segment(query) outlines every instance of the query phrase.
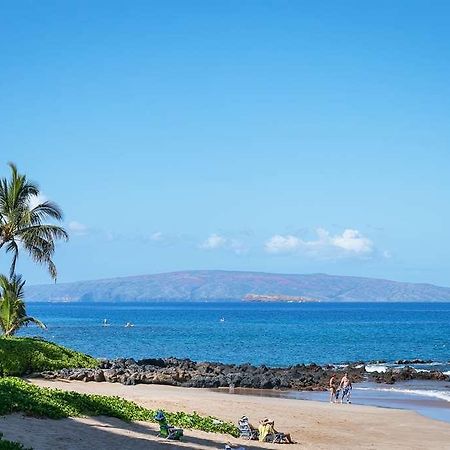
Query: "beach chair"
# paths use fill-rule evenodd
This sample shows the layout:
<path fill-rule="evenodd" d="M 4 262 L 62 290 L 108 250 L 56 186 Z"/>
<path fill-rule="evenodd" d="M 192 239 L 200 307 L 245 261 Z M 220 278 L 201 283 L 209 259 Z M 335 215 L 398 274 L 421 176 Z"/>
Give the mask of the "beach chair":
<path fill-rule="evenodd" d="M 248 417 L 244 416 L 238 421 L 238 424 L 241 438 L 251 440 L 257 440 L 258 438 L 258 430 L 255 429 L 251 427 Z"/>
<path fill-rule="evenodd" d="M 168 424 L 166 417 L 162 411 L 158 411 L 155 416 L 155 420 L 159 423 L 160 429 L 158 436 L 164 438 L 171 440 L 180 440 L 183 435 L 183 429 L 176 428 Z"/>
<path fill-rule="evenodd" d="M 285 434 L 280 432 L 275 432 L 277 433 L 271 433 L 266 436 L 266 442 L 282 444 L 286 442 L 285 439 Z"/>

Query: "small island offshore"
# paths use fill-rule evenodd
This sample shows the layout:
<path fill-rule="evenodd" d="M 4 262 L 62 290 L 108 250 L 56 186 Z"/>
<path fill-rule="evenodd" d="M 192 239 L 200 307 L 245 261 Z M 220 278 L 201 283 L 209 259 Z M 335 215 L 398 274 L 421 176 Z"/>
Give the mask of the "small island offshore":
<path fill-rule="evenodd" d="M 304 303 L 319 302 L 320 300 L 302 296 L 292 296 L 279 294 L 277 295 L 271 294 L 273 295 L 265 294 L 246 294 L 243 299 L 244 301 L 257 302 L 273 302 Z"/>

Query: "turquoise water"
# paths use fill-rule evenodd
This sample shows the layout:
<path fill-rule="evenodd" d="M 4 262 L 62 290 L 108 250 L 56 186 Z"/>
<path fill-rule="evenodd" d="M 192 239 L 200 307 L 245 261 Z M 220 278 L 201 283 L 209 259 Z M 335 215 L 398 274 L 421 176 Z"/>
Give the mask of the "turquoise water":
<path fill-rule="evenodd" d="M 27 329 L 21 334 L 38 335 L 98 357 L 185 357 L 193 359 L 240 363 L 246 362 L 276 366 L 313 362 L 321 364 L 361 361 L 422 358 L 440 362 L 448 368 L 450 357 L 450 303 L 344 304 L 322 303 L 307 304 L 187 303 L 66 304 L 28 303 L 28 312 L 44 321 L 49 326 L 46 332 L 33 327 Z M 103 328 L 102 321 L 106 318 L 111 325 Z M 125 328 L 125 322 L 132 322 L 135 327 Z"/>

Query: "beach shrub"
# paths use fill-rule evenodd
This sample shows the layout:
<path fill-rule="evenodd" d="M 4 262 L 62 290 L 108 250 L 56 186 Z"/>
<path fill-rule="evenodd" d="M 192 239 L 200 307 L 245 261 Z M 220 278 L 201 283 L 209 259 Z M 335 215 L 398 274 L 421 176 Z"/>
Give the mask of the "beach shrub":
<path fill-rule="evenodd" d="M 15 337 L 0 337 L 0 376 L 21 376 L 27 374 L 49 370 L 57 370 L 65 368 L 95 368 L 98 364 L 97 360 L 87 355 L 58 345 L 44 340 L 35 338 Z"/>
<path fill-rule="evenodd" d="M 7 377 L 0 380 L 0 415 L 22 412 L 27 415 L 57 419 L 69 417 L 92 416 L 106 416 L 115 417 L 127 421 L 146 421 L 155 422 L 154 418 L 156 411 L 140 406 L 135 403 L 116 396 L 106 396 L 91 394 L 82 394 L 70 391 L 38 387 L 18 378 Z M 217 433 L 228 434 L 235 436 L 239 435 L 238 428 L 233 424 L 221 421 L 211 416 L 201 416 L 196 413 L 189 414 L 182 412 L 164 412 L 169 423 L 175 426 Z"/>
<path fill-rule="evenodd" d="M 6 440 L 3 439 L 3 435 L 0 431 L 0 450 L 33 450 L 30 448 L 26 448 L 21 444 L 19 443 Z"/>

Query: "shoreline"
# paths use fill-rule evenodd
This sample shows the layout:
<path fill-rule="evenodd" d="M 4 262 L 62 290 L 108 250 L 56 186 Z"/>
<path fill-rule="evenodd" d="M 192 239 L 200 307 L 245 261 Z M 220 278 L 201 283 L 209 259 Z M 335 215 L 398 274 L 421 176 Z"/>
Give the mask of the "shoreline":
<path fill-rule="evenodd" d="M 117 395 L 149 408 L 162 408 L 170 410 L 196 411 L 201 414 L 212 415 L 235 423 L 245 413 L 254 424 L 264 416 L 274 418 L 278 430 L 290 433 L 299 444 L 290 445 L 290 448 L 334 448 L 338 449 L 359 448 L 385 448 L 438 449 L 449 448 L 450 436 L 450 426 L 442 422 L 423 417 L 412 411 L 355 405 L 336 405 L 315 401 L 303 401 L 296 399 L 243 395 L 231 395 L 206 389 L 177 387 L 160 385 L 146 385 L 126 386 L 115 383 L 88 383 L 76 381 L 54 381 L 38 379 L 29 379 L 34 385 L 105 395 Z M 208 435 L 210 446 L 198 446 L 186 448 L 219 448 L 226 440 L 248 448 L 280 448 L 276 445 L 232 439 L 222 435 Z M 186 431 L 186 443 L 191 439 L 198 438 L 198 432 Z M 51 447 L 35 447 L 38 450 L 49 450 Z M 23 419 L 22 429 L 26 429 L 27 419 Z M 6 433 L 6 438 L 18 437 L 14 434 Z M 70 450 L 85 447 L 67 446 Z M 46 433 L 46 427 L 42 427 L 41 433 Z"/>
<path fill-rule="evenodd" d="M 411 381 L 397 383 L 393 386 L 376 384 L 368 381 L 353 384 L 352 405 L 362 405 L 379 408 L 394 409 L 417 412 L 422 416 L 450 424 L 450 385 L 444 382 L 432 381 L 428 383 Z M 229 395 L 245 395 L 259 397 L 266 397 L 292 399 L 304 401 L 314 401 L 324 403 L 329 403 L 329 391 L 323 391 L 268 390 L 237 388 L 232 389 L 218 388 L 210 391 L 223 393 Z"/>

